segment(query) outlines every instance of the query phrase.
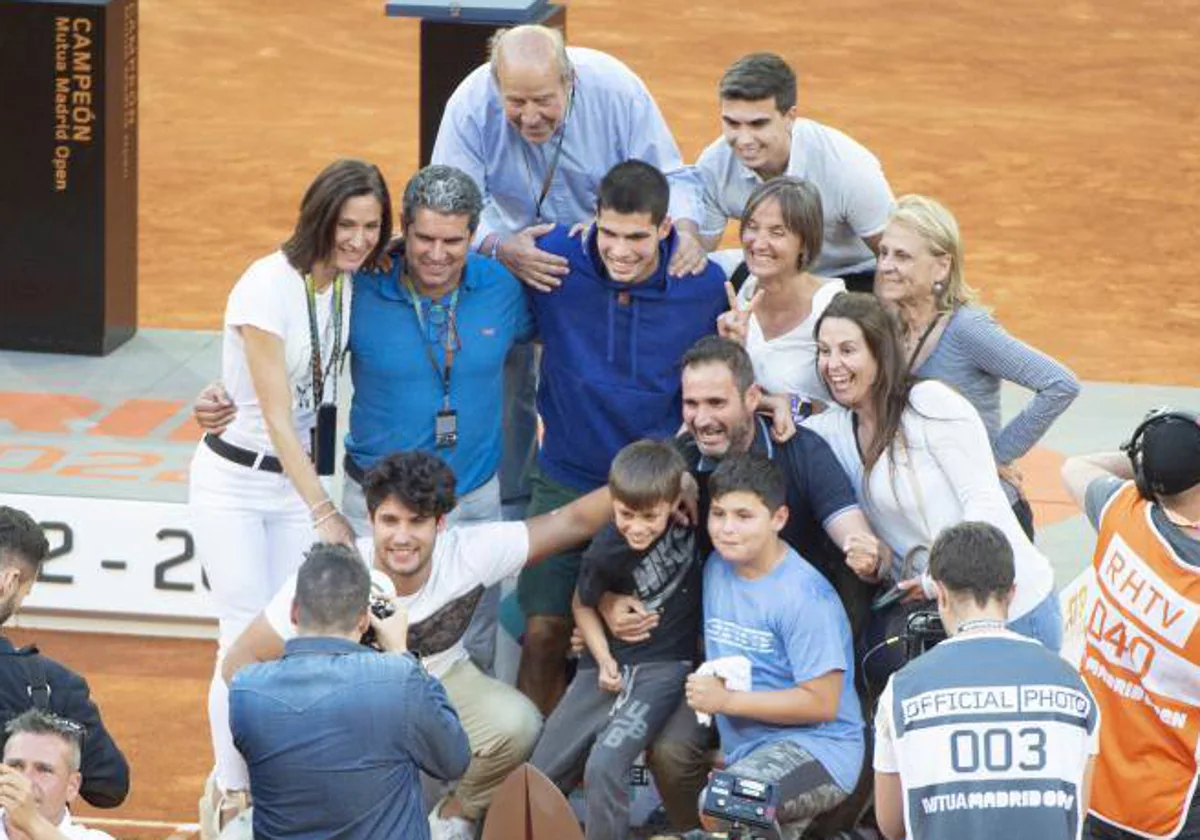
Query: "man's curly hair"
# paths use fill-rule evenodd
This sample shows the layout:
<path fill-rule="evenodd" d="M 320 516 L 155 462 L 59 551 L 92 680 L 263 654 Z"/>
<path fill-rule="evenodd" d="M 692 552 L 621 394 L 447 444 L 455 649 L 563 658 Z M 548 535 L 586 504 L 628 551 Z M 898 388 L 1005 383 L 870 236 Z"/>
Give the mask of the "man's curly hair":
<path fill-rule="evenodd" d="M 456 505 L 456 480 L 452 469 L 438 457 L 420 450 L 393 454 L 380 460 L 364 477 L 363 488 L 369 513 L 373 517 L 379 506 L 389 498 L 393 498 L 415 514 L 436 518 L 448 514 Z"/>

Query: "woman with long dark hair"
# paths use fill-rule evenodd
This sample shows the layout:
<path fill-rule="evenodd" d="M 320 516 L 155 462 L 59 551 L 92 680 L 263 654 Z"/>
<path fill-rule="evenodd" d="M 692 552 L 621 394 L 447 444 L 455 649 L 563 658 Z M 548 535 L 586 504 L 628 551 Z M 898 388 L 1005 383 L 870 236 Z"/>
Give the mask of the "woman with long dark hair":
<path fill-rule="evenodd" d="M 1016 594 L 1009 612 L 1009 627 L 1056 650 L 1061 646 L 1061 620 L 1050 564 L 1024 533 L 1002 489 L 987 433 L 977 411 L 967 400 L 942 382 L 913 378 L 895 317 L 872 295 L 847 293 L 834 298 L 817 323 L 818 369 L 836 404 L 805 424 L 825 437 L 855 486 L 874 532 L 896 552 L 888 577 L 910 590 L 918 589 L 929 547 L 946 526 L 969 520 L 989 522 L 999 528 L 1013 546 L 1016 570 Z"/>
<path fill-rule="evenodd" d="M 376 262 L 390 237 L 392 210 L 386 183 L 377 167 L 360 161 L 340 159 L 323 170 L 306 190 L 293 233 L 279 250 L 253 263 L 230 291 L 224 319 L 222 378 L 237 415 L 223 432 L 204 435 L 191 466 L 189 500 L 205 570 L 219 617 L 219 650 L 208 704 L 217 764 L 217 791 L 209 797 L 218 813 L 232 814 L 244 807 L 248 782 L 228 730 L 228 693 L 219 667 L 224 652 L 300 564 L 313 541 L 353 544 L 354 533 L 327 493 L 320 476 L 332 474 L 338 383 L 348 335 L 353 271 Z"/>

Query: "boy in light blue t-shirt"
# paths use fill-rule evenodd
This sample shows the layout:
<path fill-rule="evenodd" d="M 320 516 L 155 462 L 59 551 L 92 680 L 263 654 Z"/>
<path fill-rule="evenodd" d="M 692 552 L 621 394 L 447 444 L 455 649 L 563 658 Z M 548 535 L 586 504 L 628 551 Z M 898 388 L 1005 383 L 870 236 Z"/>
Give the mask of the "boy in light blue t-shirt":
<path fill-rule="evenodd" d="M 837 594 L 827 580 L 778 536 L 788 519 L 783 478 L 777 467 L 761 455 L 751 453 L 725 458 L 710 478 L 711 505 L 707 524 L 715 548 L 704 567 L 703 590 L 706 659 L 743 656 L 751 663 L 751 690 L 732 691 L 718 677 L 690 675 L 685 692 L 691 709 L 715 715 L 729 773 L 774 784 L 779 792 L 778 820 L 786 840 L 799 837 L 814 818 L 838 805 L 857 782 L 864 755 L 863 721 L 854 688 L 852 638 L 848 620 Z"/>

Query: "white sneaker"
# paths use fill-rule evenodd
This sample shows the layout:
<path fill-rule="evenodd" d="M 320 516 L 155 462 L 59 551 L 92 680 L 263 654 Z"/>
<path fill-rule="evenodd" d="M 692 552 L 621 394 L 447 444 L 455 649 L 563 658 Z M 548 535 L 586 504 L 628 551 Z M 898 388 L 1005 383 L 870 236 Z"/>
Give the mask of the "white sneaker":
<path fill-rule="evenodd" d="M 432 840 L 475 840 L 475 822 L 461 817 L 452 817 L 446 818 L 439 815 L 441 804 L 440 801 L 429 814 L 429 823 Z"/>

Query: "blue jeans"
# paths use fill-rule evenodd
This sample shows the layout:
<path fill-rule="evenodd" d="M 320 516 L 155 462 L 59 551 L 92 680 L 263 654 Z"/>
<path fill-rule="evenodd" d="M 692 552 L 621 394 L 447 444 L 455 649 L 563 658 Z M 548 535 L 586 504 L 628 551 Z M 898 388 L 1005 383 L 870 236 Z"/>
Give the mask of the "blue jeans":
<path fill-rule="evenodd" d="M 1044 600 L 1023 616 L 1008 623 L 1008 629 L 1014 632 L 1039 641 L 1048 649 L 1056 653 L 1060 652 L 1063 638 L 1063 621 L 1057 593 L 1052 591 Z"/>

